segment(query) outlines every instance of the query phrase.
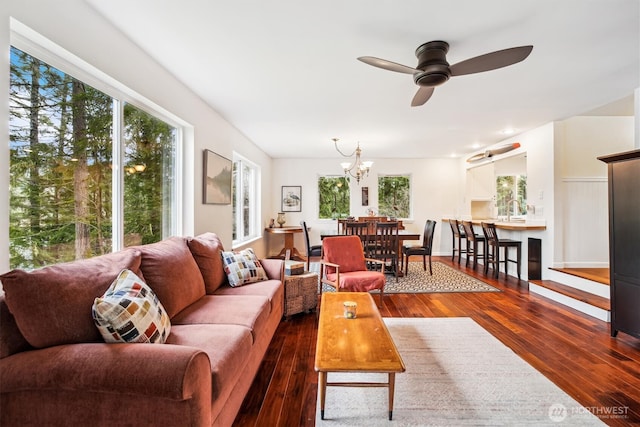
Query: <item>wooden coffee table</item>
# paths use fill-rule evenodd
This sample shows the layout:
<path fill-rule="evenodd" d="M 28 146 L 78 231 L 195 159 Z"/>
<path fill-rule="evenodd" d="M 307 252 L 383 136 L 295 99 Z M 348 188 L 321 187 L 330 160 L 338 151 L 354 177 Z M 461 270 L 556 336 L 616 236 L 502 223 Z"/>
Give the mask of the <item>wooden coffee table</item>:
<path fill-rule="evenodd" d="M 391 337 L 371 295 L 366 292 L 333 292 L 322 294 L 315 361 L 315 369 L 319 374 L 319 386 L 321 413 L 321 419 L 324 419 L 326 386 L 362 387 L 387 387 L 389 391 L 388 407 L 389 419 L 392 420 L 395 380 L 395 374 L 405 372 L 405 365 Z M 388 373 L 388 382 L 328 382 L 327 377 L 329 372 L 341 372 Z M 344 318 L 344 301 L 353 301 L 357 303 L 357 314 L 355 319 Z"/>

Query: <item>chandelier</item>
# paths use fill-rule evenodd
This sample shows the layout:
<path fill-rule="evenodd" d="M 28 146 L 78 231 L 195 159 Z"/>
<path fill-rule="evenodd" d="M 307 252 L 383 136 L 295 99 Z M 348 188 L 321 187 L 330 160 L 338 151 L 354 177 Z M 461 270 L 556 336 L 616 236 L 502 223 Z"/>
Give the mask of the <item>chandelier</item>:
<path fill-rule="evenodd" d="M 357 184 L 359 184 L 360 180 L 368 175 L 371 167 L 374 163 L 371 161 L 361 161 L 361 153 L 362 151 L 359 145 L 359 141 L 355 150 L 349 155 L 342 152 L 339 148 L 337 144 L 339 138 L 333 138 L 334 145 L 336 150 L 344 157 L 351 157 L 355 155 L 355 162 L 352 163 L 348 162 L 344 162 L 340 164 L 344 171 L 346 177 L 348 175 L 356 179 Z"/>

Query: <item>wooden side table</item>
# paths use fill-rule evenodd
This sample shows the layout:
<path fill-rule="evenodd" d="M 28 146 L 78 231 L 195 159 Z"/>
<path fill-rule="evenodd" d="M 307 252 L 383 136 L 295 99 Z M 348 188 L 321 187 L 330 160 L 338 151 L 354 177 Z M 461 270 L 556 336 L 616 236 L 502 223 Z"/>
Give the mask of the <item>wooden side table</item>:
<path fill-rule="evenodd" d="M 292 226 L 288 227 L 281 227 L 265 228 L 265 232 L 271 234 L 280 234 L 284 236 L 284 242 L 283 247 L 279 253 L 275 258 L 285 258 L 287 252 L 289 250 L 290 258 L 296 260 L 301 260 L 306 261 L 306 257 L 301 254 L 294 245 L 294 235 L 303 231 L 301 226 Z"/>
<path fill-rule="evenodd" d="M 299 275 L 285 276 L 284 285 L 284 293 L 285 299 L 284 316 L 287 318 L 294 314 L 315 310 L 317 307 L 318 298 L 317 294 L 318 284 L 318 277 L 317 273 L 311 272 L 307 272 Z"/>

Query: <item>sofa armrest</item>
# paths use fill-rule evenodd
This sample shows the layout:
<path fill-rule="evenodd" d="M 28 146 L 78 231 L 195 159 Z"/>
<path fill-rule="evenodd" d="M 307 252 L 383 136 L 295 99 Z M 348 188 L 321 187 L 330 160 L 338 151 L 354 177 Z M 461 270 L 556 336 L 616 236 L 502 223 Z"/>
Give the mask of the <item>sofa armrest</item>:
<path fill-rule="evenodd" d="M 285 265 L 284 261 L 280 259 L 273 259 L 267 258 L 265 259 L 261 259 L 260 261 L 269 279 L 282 281 L 284 277 L 284 273 Z"/>
<path fill-rule="evenodd" d="M 57 346 L 18 353 L 0 360 L 0 375 L 2 379 L 2 392 L 7 393 L 37 390 L 58 390 L 86 392 L 112 393 L 118 395 L 139 395 L 178 400 L 196 399 L 211 404 L 211 368 L 208 356 L 202 351 L 192 347 L 163 344 L 118 344 L 88 343 Z"/>

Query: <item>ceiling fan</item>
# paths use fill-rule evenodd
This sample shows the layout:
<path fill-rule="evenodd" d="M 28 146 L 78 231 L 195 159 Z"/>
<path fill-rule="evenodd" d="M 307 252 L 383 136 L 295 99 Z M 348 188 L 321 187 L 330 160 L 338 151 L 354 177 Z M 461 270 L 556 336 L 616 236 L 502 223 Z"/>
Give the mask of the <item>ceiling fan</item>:
<path fill-rule="evenodd" d="M 419 106 L 425 104 L 433 94 L 434 88 L 446 82 L 450 77 L 484 72 L 508 66 L 522 61 L 527 58 L 533 49 L 531 45 L 510 48 L 492 52 L 465 60 L 452 65 L 447 62 L 446 55 L 449 49 L 449 44 L 444 41 L 430 41 L 419 46 L 416 50 L 415 54 L 418 59 L 418 66 L 414 68 L 379 58 L 368 56 L 356 58 L 367 64 L 388 70 L 413 75 L 414 82 L 420 87 L 412 100 L 411 106 Z"/>

